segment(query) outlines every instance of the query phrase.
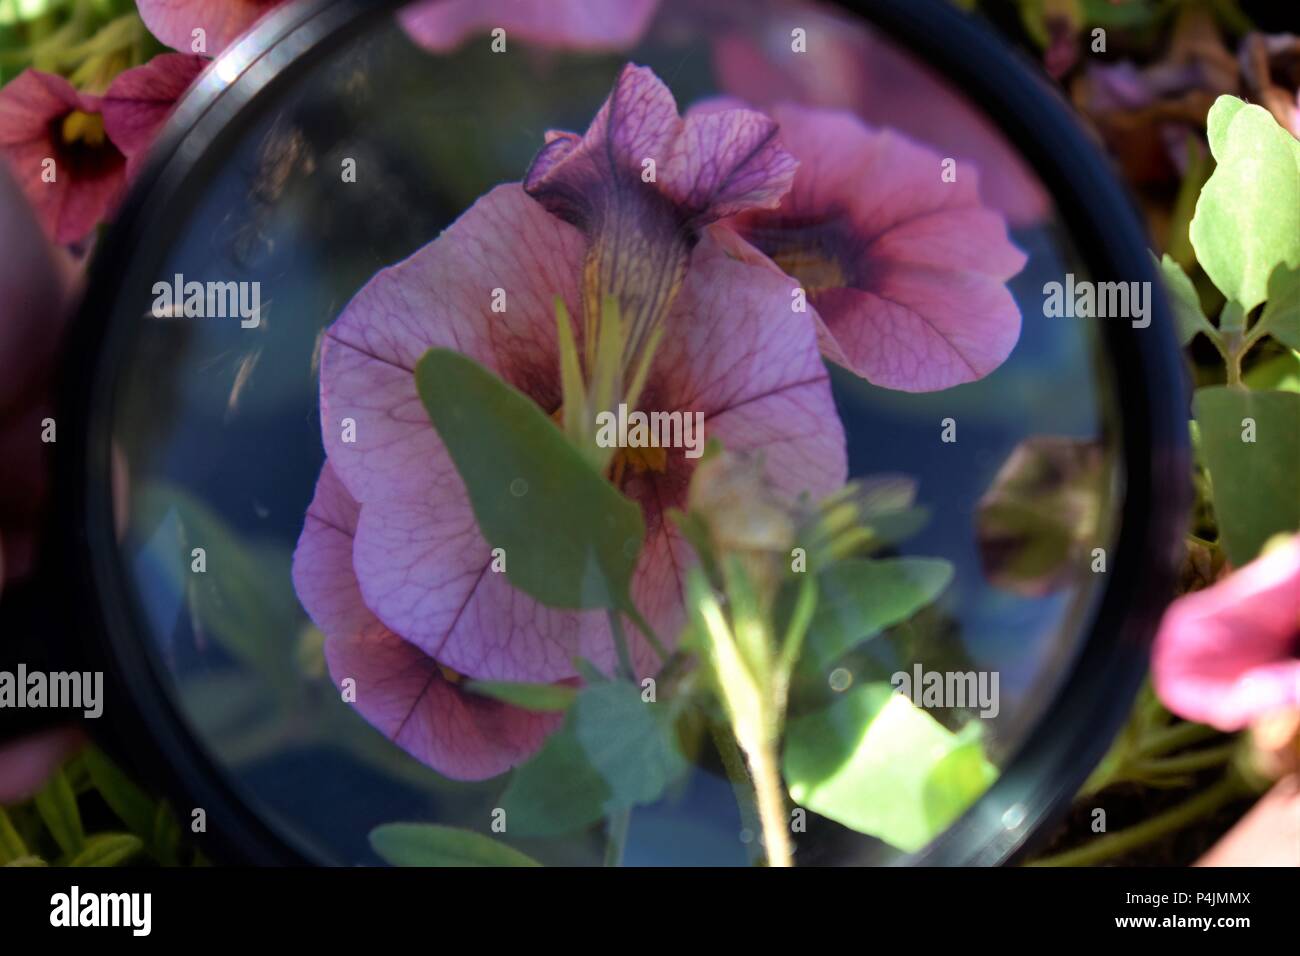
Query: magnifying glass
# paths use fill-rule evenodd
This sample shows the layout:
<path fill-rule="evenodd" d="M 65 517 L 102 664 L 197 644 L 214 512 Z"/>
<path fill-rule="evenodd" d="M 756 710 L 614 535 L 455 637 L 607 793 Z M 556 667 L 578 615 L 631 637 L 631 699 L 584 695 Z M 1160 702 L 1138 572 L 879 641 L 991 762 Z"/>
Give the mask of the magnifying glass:
<path fill-rule="evenodd" d="M 404 838 L 465 834 L 548 865 L 626 865 L 867 864 L 996 864 L 1010 859 L 1067 804 L 1126 716 L 1171 576 L 1187 494 L 1180 361 L 1141 232 L 1122 192 L 1053 92 L 975 24 L 940 4 L 638 3 L 599 5 L 571 19 L 526 2 L 496 8 L 323 0 L 279 9 L 215 62 L 181 103 L 94 262 L 66 379 L 58 512 L 85 659 L 111 675 L 111 710 L 95 731 L 186 811 L 201 810 L 213 857 L 255 863 L 373 864 L 402 859 Z"/>

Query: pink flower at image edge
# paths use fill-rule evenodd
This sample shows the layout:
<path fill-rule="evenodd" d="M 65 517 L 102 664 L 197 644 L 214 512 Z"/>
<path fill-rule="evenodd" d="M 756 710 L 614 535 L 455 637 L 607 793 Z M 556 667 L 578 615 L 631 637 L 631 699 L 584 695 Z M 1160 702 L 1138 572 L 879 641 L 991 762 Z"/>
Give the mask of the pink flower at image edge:
<path fill-rule="evenodd" d="M 1153 678 L 1157 694 L 1171 711 L 1189 720 L 1205 723 L 1227 732 L 1238 730 L 1271 712 L 1300 708 L 1300 539 L 1300 534 L 1272 549 L 1205 590 L 1184 595 L 1171 604 L 1161 624 L 1153 651 Z"/>

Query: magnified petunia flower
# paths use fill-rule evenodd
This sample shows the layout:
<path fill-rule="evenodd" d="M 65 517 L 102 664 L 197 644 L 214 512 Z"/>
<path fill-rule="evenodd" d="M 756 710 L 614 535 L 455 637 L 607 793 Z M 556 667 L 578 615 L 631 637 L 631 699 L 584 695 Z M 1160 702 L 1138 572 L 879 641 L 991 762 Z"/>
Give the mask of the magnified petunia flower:
<path fill-rule="evenodd" d="M 449 776 L 478 778 L 509 759 L 499 750 L 488 760 L 469 736 L 458 754 L 457 712 L 422 695 L 448 695 L 463 678 L 548 682 L 573 679 L 578 656 L 609 672 L 616 655 L 605 614 L 543 607 L 495 571 L 464 486 L 417 395 L 413 367 L 430 347 L 446 347 L 464 353 L 528 396 L 557 421 L 563 414 L 556 301 L 582 320 L 576 337 L 579 350 L 603 320 L 587 313 L 587 300 L 614 301 L 628 318 L 622 361 L 649 360 L 637 403 L 639 409 L 702 414 L 705 436 L 732 450 L 762 455 L 779 493 L 821 495 L 842 485 L 846 469 L 844 439 L 810 322 L 790 307 L 795 283 L 710 218 L 777 199 L 793 162 L 772 154 L 765 125 L 746 111 L 700 123 L 683 121 L 649 72 L 625 72 L 586 136 L 554 135 L 528 174 L 537 202 L 518 184 L 501 185 L 480 199 L 433 243 L 374 277 L 327 331 L 321 358 L 322 431 L 329 463 L 295 557 L 295 580 L 306 607 L 325 633 L 333 677 L 357 679 L 359 710 L 413 754 Z M 692 552 L 666 513 L 682 506 L 697 459 L 677 447 L 616 450 L 606 474 L 641 509 L 648 531 L 632 583 L 632 600 L 662 639 L 675 640 L 684 619 L 682 588 Z M 354 528 L 326 514 L 320 504 L 334 478 L 357 508 Z M 389 693 L 428 714 L 438 732 L 402 732 Z M 638 674 L 654 673 L 660 661 L 647 643 L 634 634 L 631 653 Z M 377 632 L 370 619 L 380 622 L 388 655 L 350 655 Z M 427 689 L 414 694 L 397 674 L 416 666 L 427 669 Z M 642 180 L 641 158 L 658 157 L 656 180 Z M 321 604 L 336 592 L 349 595 L 347 613 Z M 657 347 L 632 348 L 633 328 L 640 328 Z M 657 268 L 671 262 L 677 274 L 665 284 Z M 337 527 L 333 538 L 323 536 L 326 521 Z M 512 728 L 514 716 L 492 711 Z"/>
<path fill-rule="evenodd" d="M 63 77 L 28 69 L 0 89 L 0 151 L 34 209 L 45 232 L 55 241 L 64 245 L 82 240 L 115 206 L 125 186 L 125 157 L 105 132 L 102 97 L 78 91 Z"/>
<path fill-rule="evenodd" d="M 1009 241 L 1003 216 L 980 202 L 978 177 L 967 169 L 953 181 L 944 181 L 942 156 L 891 130 L 874 130 L 846 112 L 785 105 L 771 111 L 781 128 L 781 138 L 800 163 L 793 185 L 776 210 L 746 212 L 727 223 L 801 284 L 815 313 L 821 347 L 827 358 L 882 386 L 907 391 L 933 391 L 984 377 L 1000 365 L 1019 339 L 1020 312 L 1005 283 L 1023 267 L 1027 257 Z"/>
<path fill-rule="evenodd" d="M 1294 536 L 1207 589 L 1179 597 L 1166 612 L 1154 645 L 1152 666 L 1155 690 L 1171 711 L 1187 719 L 1209 724 L 1225 732 L 1237 730 L 1276 711 L 1300 709 L 1300 536 Z"/>
<path fill-rule="evenodd" d="M 741 5 L 713 43 L 714 65 L 722 91 L 766 110 L 788 101 L 810 106 L 848 110 L 875 127 L 887 127 L 958 160 L 962 169 L 973 167 L 979 174 L 984 202 L 1004 215 L 1014 227 L 1040 222 L 1050 210 L 1049 196 L 1027 163 L 983 113 L 955 91 L 942 76 L 880 36 L 814 5 L 767 4 L 762 15 L 748 5 Z M 792 30 L 804 31 L 803 51 L 793 48 Z M 694 8 L 690 0 L 680 0 L 684 7 Z"/>

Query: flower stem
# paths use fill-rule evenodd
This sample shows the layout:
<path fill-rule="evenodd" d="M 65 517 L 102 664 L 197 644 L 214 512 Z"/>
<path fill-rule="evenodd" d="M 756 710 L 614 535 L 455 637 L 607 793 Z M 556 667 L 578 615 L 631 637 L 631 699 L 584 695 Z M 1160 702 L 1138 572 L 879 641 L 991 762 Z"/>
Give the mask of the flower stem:
<path fill-rule="evenodd" d="M 750 857 L 752 863 L 758 863 L 757 836 L 761 831 L 762 823 L 758 813 L 754 789 L 742 755 L 729 726 L 710 722 L 709 728 L 713 740 L 736 798 L 741 818 L 742 827 L 756 838 L 751 844 Z"/>
<path fill-rule="evenodd" d="M 753 779 L 769 867 L 793 867 L 791 843 L 786 818 L 786 809 L 782 782 L 775 758 L 774 747 L 766 742 L 748 754 L 750 769 Z"/>
<path fill-rule="evenodd" d="M 614 643 L 622 676 L 631 681 L 635 681 L 635 673 L 630 654 L 627 640 L 618 611 L 610 610 L 608 616 Z"/>
<path fill-rule="evenodd" d="M 623 809 L 613 813 L 608 817 L 607 834 L 607 840 L 603 865 L 607 867 L 616 867 L 621 866 L 630 824 L 630 809 Z"/>
<path fill-rule="evenodd" d="M 1027 866 L 1082 866 L 1093 865 L 1127 852 L 1174 832 L 1215 811 L 1248 792 L 1241 780 L 1233 774 L 1227 774 L 1211 787 L 1187 801 L 1140 824 L 1100 838 L 1087 845 L 1029 862 Z"/>
<path fill-rule="evenodd" d="M 1223 745 L 1160 759 L 1136 761 L 1133 769 L 1140 774 L 1175 774 L 1193 772 L 1220 765 L 1229 761 L 1236 748 L 1235 742 Z"/>
<path fill-rule="evenodd" d="M 1180 748 L 1215 736 L 1219 732 L 1213 728 L 1203 724 L 1184 722 L 1151 735 L 1139 744 L 1137 755 L 1138 760 L 1155 758 Z"/>

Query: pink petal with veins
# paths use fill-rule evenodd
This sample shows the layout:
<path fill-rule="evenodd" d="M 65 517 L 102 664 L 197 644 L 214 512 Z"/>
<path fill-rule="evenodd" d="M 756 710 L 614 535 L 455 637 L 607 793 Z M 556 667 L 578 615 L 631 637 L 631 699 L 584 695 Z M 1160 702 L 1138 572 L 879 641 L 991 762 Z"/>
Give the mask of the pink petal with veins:
<path fill-rule="evenodd" d="M 283 4 L 287 0 L 138 0 L 139 15 L 150 31 L 163 44 L 183 53 L 201 53 L 214 58 L 267 13 Z M 193 46 L 195 29 L 204 29 L 204 49 L 196 50 Z"/>
<path fill-rule="evenodd" d="M 119 74 L 106 91 L 103 102 L 103 111 L 106 133 L 128 160 L 128 173 L 133 175 L 178 101 L 208 65 L 209 59 L 195 55 L 174 53 L 155 56 L 147 63 Z"/>
<path fill-rule="evenodd" d="M 983 377 L 1000 365 L 1019 339 L 1020 313 L 1005 283 L 1023 267 L 1026 256 L 1009 241 L 1003 217 L 980 204 L 977 177 L 967 168 L 952 182 L 942 181 L 942 156 L 893 132 L 872 130 L 847 113 L 787 106 L 774 110 L 784 141 L 801 163 L 792 188 L 775 212 L 750 212 L 729 221 L 736 230 L 807 286 L 809 302 L 815 307 L 824 354 L 877 384 L 906 391 L 938 390 Z"/>
<path fill-rule="evenodd" d="M 294 559 L 294 584 L 306 608 L 326 636 L 325 653 L 331 676 L 340 687 L 349 678 L 355 681 L 356 708 L 369 722 L 413 756 L 447 776 L 464 780 L 479 780 L 498 775 L 531 756 L 562 719 L 561 715 L 532 713 L 464 690 L 458 677 L 444 673 L 437 661 L 387 628 L 368 610 L 358 587 L 352 564 L 353 538 L 359 508 L 327 463 L 322 471 Z"/>

